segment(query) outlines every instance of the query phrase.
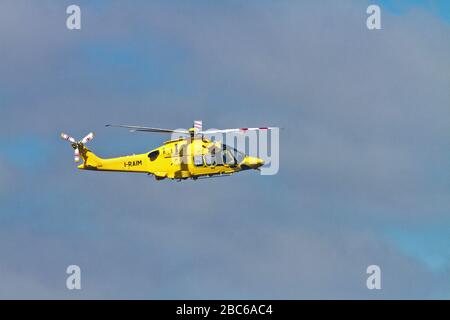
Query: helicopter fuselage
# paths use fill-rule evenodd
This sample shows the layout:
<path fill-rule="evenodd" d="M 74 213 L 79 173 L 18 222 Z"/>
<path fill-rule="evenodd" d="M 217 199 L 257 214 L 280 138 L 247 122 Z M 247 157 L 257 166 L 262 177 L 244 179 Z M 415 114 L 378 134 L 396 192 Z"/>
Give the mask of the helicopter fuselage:
<path fill-rule="evenodd" d="M 200 177 L 211 177 L 221 175 L 228 175 L 240 171 L 248 169 L 256 169 L 264 164 L 264 160 L 254 157 L 248 156 L 240 152 L 235 149 L 217 142 L 211 141 L 202 137 L 192 137 L 167 141 L 161 146 L 146 153 L 106 159 L 100 158 L 93 153 L 83 145 L 79 145 L 80 153 L 85 162 L 77 167 L 80 169 L 87 170 L 110 171 L 129 172 L 146 173 L 154 175 L 157 180 L 168 178 L 171 179 L 185 179 L 189 178 L 196 179 Z"/>

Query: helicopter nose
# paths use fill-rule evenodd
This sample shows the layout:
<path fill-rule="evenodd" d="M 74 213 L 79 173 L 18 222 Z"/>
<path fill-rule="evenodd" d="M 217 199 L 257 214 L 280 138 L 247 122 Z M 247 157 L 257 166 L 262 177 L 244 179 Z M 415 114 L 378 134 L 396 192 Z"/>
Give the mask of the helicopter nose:
<path fill-rule="evenodd" d="M 252 157 L 246 156 L 241 164 L 242 169 L 243 168 L 252 169 L 256 169 L 264 165 L 264 160 L 261 159 L 256 157 Z"/>
<path fill-rule="evenodd" d="M 258 168 L 264 165 L 265 163 L 263 159 L 257 158 L 256 161 L 255 167 Z"/>

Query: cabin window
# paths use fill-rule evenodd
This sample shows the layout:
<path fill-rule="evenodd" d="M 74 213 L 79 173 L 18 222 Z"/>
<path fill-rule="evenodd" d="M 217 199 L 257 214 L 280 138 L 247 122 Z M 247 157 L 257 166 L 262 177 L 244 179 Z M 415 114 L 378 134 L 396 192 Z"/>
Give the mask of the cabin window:
<path fill-rule="evenodd" d="M 197 166 L 203 166 L 203 156 L 201 155 L 196 155 L 198 156 L 194 156 L 194 165 Z"/>
<path fill-rule="evenodd" d="M 159 150 L 157 150 L 150 152 L 148 155 L 149 159 L 152 161 L 156 160 L 159 155 Z"/>

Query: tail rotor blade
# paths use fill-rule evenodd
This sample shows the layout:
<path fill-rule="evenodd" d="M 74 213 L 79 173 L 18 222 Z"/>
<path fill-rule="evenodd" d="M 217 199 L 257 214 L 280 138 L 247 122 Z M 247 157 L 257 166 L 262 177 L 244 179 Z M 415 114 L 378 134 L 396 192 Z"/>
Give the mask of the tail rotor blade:
<path fill-rule="evenodd" d="M 61 138 L 64 140 L 68 141 L 72 143 L 74 143 L 77 141 L 74 138 L 64 133 L 61 133 Z"/>
<path fill-rule="evenodd" d="M 87 142 L 92 140 L 94 137 L 94 133 L 92 132 L 90 133 L 84 137 L 81 141 L 83 144 L 87 143 Z"/>
<path fill-rule="evenodd" d="M 79 150 L 77 147 L 74 151 L 74 160 L 75 162 L 79 162 L 80 160 L 80 155 Z"/>

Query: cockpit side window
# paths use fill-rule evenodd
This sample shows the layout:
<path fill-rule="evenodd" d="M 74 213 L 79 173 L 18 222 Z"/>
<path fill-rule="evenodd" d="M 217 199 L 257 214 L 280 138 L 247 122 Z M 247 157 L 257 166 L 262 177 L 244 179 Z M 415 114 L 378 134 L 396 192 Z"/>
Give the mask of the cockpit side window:
<path fill-rule="evenodd" d="M 232 152 L 235 159 L 237 163 L 240 163 L 244 160 L 245 156 L 246 155 L 241 152 L 233 148 L 232 149 L 231 153 Z"/>
<path fill-rule="evenodd" d="M 219 164 L 226 164 L 232 166 L 242 162 L 245 157 L 245 154 L 231 147 L 226 145 L 222 145 L 222 149 L 218 152 L 216 152 L 216 163 L 220 159 L 221 163 Z"/>
<path fill-rule="evenodd" d="M 224 163 L 228 165 L 236 165 L 235 160 L 232 154 L 229 150 L 224 150 L 223 153 L 223 163 Z"/>

